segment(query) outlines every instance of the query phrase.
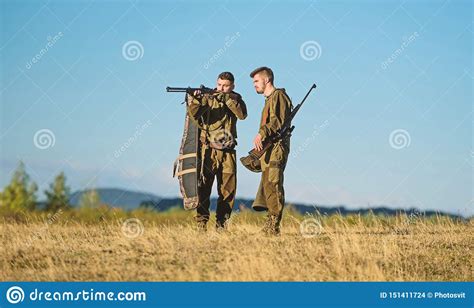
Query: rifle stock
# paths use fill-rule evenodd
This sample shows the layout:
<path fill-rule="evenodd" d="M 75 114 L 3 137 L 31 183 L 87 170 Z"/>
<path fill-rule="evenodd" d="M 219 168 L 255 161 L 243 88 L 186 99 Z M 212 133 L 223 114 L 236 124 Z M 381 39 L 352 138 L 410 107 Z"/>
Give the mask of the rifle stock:
<path fill-rule="evenodd" d="M 254 157 L 259 159 L 272 145 L 274 143 L 270 142 L 265 142 L 263 145 L 263 146 L 262 150 L 259 151 L 255 149 L 255 148 L 248 152 L 248 154 Z"/>

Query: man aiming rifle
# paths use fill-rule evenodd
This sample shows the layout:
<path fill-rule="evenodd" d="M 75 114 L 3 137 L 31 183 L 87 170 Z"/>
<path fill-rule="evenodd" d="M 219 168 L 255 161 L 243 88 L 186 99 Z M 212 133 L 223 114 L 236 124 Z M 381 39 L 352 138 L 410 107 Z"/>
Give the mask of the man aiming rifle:
<path fill-rule="evenodd" d="M 235 199 L 237 181 L 236 176 L 236 158 L 237 132 L 236 127 L 237 119 L 242 120 L 248 116 L 246 106 L 240 95 L 233 91 L 235 87 L 233 75 L 229 72 L 224 72 L 218 75 L 216 88 L 212 89 L 202 86 L 198 88 L 167 88 L 167 92 L 187 92 L 187 113 L 191 120 L 199 127 L 198 134 L 198 165 L 200 170 L 197 171 L 199 180 L 197 189 L 196 218 L 199 230 L 205 231 L 210 217 L 210 198 L 212 186 L 215 178 L 217 179 L 218 198 L 216 212 L 216 226 L 218 230 L 224 229 L 231 214 Z M 180 157 L 189 157 L 193 154 L 185 154 Z M 180 173 L 186 177 L 186 169 Z M 185 135 L 189 138 L 189 132 L 185 131 Z M 189 181 L 194 180 L 192 177 Z"/>

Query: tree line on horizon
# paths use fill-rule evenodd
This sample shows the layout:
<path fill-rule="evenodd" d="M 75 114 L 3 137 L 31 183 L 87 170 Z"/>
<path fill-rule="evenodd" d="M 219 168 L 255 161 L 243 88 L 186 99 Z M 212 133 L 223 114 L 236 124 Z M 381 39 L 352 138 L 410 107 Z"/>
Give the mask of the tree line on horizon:
<path fill-rule="evenodd" d="M 70 188 L 66 183 L 66 177 L 64 172 L 60 172 L 49 186 L 44 192 L 46 197 L 43 208 L 39 208 L 40 203 L 37 198 L 38 188 L 37 184 L 32 180 L 26 171 L 24 162 L 20 161 L 12 176 L 10 181 L 0 193 L 0 209 L 29 211 L 42 210 L 54 212 L 71 208 L 70 199 Z M 80 208 L 97 208 L 102 205 L 100 199 L 98 192 L 94 189 L 90 189 L 83 193 L 78 204 Z"/>

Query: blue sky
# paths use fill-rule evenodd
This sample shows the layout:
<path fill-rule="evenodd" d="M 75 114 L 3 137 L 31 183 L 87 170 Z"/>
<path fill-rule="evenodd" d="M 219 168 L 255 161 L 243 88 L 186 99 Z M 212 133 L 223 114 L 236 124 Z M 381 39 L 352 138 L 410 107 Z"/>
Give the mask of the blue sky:
<path fill-rule="evenodd" d="M 179 148 L 184 116 L 181 94 L 165 93 L 165 86 L 213 86 L 217 75 L 223 71 L 232 71 L 236 77 L 236 91 L 242 93 L 250 115 L 238 124 L 239 138 L 238 157 L 249 150 L 258 125 L 263 98 L 255 93 L 248 73 L 263 64 L 274 69 L 276 86 L 285 88 L 296 105 L 314 81 L 318 86 L 297 117 L 285 182 L 287 201 L 327 205 L 345 204 L 352 208 L 385 204 L 394 207 L 444 210 L 465 215 L 473 215 L 472 51 L 473 33 L 471 1 L 194 1 L 2 1 L 1 5 L 1 36 L 0 187 L 6 186 L 20 158 L 26 163 L 27 170 L 43 191 L 58 172 L 64 171 L 72 190 L 94 187 L 117 187 L 150 192 L 163 196 L 179 196 L 178 182 L 171 177 L 171 169 Z M 253 198 L 259 181 L 259 176 L 238 165 L 238 196 Z"/>

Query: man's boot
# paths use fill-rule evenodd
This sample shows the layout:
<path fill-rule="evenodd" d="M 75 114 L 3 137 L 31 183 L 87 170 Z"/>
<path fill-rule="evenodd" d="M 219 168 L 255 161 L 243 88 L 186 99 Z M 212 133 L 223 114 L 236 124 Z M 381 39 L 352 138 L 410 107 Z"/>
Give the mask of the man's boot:
<path fill-rule="evenodd" d="M 227 230 L 227 226 L 225 222 L 221 222 L 217 221 L 216 224 L 216 231 L 219 232 L 225 232 Z"/>
<path fill-rule="evenodd" d="M 263 233 L 269 235 L 279 235 L 280 233 L 280 218 L 278 215 L 274 215 L 268 214 L 267 217 L 267 221 L 266 221 L 262 230 Z"/>
<path fill-rule="evenodd" d="M 202 232 L 206 232 L 207 230 L 207 221 L 205 220 L 196 219 L 197 227 L 197 231 Z"/>
<path fill-rule="evenodd" d="M 228 224 L 230 215 L 226 215 L 223 217 L 216 217 L 216 231 L 221 232 L 226 231 L 227 229 Z"/>

